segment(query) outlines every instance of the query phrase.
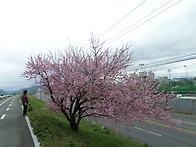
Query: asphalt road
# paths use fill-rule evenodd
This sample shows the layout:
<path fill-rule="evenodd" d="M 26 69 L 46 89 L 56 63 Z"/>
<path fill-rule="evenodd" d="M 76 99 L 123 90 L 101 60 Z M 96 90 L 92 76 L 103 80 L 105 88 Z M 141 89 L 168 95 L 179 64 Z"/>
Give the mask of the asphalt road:
<path fill-rule="evenodd" d="M 179 126 L 178 130 L 174 129 L 167 125 L 161 123 L 148 120 L 146 120 L 146 125 L 145 125 L 134 123 L 134 126 L 130 127 L 128 131 L 120 126 L 120 124 L 119 123 L 117 127 L 118 129 L 118 133 L 120 133 L 125 136 L 127 136 L 142 143 L 145 143 L 152 147 L 196 147 L 196 116 L 192 116 L 180 115 L 182 122 Z M 101 121 L 96 119 L 89 119 L 94 122 L 111 128 L 110 124 L 106 124 L 102 119 Z M 173 113 L 174 117 L 179 117 L 179 114 L 174 114 Z M 122 123 L 121 126 L 123 126 Z"/>
<path fill-rule="evenodd" d="M 26 122 L 25 118 L 23 117 L 21 103 L 18 95 L 14 96 L 12 96 L 12 97 L 0 100 L 0 147 L 34 147 L 34 145 L 33 140 Z"/>

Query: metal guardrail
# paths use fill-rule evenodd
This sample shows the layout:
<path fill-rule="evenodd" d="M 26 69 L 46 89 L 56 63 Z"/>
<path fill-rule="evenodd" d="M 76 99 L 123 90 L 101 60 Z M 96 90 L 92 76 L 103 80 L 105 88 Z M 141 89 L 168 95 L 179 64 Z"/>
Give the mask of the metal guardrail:
<path fill-rule="evenodd" d="M 171 101 L 170 100 L 169 106 L 172 106 L 172 110 L 175 112 L 187 114 L 196 115 L 196 97 L 181 97 L 175 100 Z"/>
<path fill-rule="evenodd" d="M 169 106 L 172 106 L 172 110 L 175 112 L 187 114 L 191 114 L 196 115 L 196 97 L 179 97 L 178 99 L 170 101 L 169 104 Z M 50 97 L 42 92 L 36 92 L 34 96 L 38 99 L 44 101 L 44 102 L 48 99 L 50 99 Z"/>
<path fill-rule="evenodd" d="M 2 95 L 4 96 L 0 96 L 0 99 L 5 97 L 12 96 L 10 95 Z"/>

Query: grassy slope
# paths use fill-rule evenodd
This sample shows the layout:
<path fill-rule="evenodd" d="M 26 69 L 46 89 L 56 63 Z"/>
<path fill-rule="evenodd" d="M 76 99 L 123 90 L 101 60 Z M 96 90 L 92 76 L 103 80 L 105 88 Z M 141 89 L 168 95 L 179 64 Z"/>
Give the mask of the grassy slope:
<path fill-rule="evenodd" d="M 179 93 L 196 93 L 196 83 L 192 81 L 186 81 L 182 82 L 172 82 L 169 84 L 161 85 L 160 90 L 161 91 L 170 89 L 171 91 Z"/>
<path fill-rule="evenodd" d="M 74 146 L 83 147 L 81 146 L 90 147 L 139 147 L 142 145 L 141 144 L 129 138 L 127 138 L 119 134 L 117 134 L 113 131 L 107 128 L 101 129 L 101 126 L 97 124 L 93 124 L 89 121 L 83 119 L 80 124 L 78 133 L 76 133 L 70 129 L 70 127 L 68 123 L 63 115 L 59 113 L 56 113 L 50 110 L 42 110 L 43 106 L 46 106 L 43 102 L 36 99 L 28 95 L 30 103 L 29 108 L 29 116 L 31 123 L 32 127 L 34 128 L 34 132 L 38 138 L 39 142 L 40 142 L 42 147 L 61 147 Z"/>
<path fill-rule="evenodd" d="M 186 85 L 184 86 L 180 86 L 176 88 L 174 88 L 175 91 L 180 92 L 187 91 L 185 92 L 189 91 L 192 92 L 196 91 L 196 86 L 194 85 Z"/>

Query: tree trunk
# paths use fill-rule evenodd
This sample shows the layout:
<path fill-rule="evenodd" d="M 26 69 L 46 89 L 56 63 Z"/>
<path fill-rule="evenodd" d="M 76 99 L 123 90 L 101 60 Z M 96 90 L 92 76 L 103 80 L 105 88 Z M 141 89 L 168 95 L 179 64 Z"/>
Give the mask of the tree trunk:
<path fill-rule="evenodd" d="M 75 120 L 71 120 L 70 123 L 71 129 L 75 131 L 76 133 L 78 130 L 78 125 Z"/>

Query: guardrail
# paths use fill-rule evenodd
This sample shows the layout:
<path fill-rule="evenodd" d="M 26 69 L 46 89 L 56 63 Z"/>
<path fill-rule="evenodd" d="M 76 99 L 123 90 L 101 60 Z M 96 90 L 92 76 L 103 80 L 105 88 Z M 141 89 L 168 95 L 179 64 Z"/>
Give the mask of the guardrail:
<path fill-rule="evenodd" d="M 169 106 L 172 106 L 172 109 L 174 112 L 187 114 L 194 115 L 196 115 L 196 97 L 181 97 L 175 100 L 171 101 L 170 100 Z"/>
<path fill-rule="evenodd" d="M 12 96 L 10 95 L 2 95 L 4 96 L 0 96 L 0 100 L 2 98 Z"/>

